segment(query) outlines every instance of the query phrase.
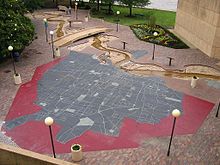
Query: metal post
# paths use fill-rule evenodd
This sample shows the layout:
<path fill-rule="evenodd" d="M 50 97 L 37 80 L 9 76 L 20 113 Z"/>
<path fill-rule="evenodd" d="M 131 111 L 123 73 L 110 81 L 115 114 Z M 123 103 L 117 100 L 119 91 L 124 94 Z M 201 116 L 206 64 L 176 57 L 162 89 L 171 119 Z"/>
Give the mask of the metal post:
<path fill-rule="evenodd" d="M 54 146 L 53 139 L 51 126 L 49 124 L 50 135 L 52 147 L 54 158 L 56 158 Z"/>
<path fill-rule="evenodd" d="M 172 58 L 169 58 L 169 66 L 171 66 L 171 64 Z"/>
<path fill-rule="evenodd" d="M 48 42 L 48 24 L 49 23 L 45 22 L 45 30 L 46 42 Z"/>
<path fill-rule="evenodd" d="M 14 73 L 16 76 L 17 74 L 15 64 L 15 62 L 11 51 L 10 53 L 12 60 L 13 67 Z"/>
<path fill-rule="evenodd" d="M 54 48 L 53 35 L 54 34 L 51 34 L 51 38 L 52 48 L 53 58 L 55 58 Z"/>
<path fill-rule="evenodd" d="M 127 48 L 126 47 L 126 44 L 128 44 L 124 41 L 122 41 L 123 45 L 123 49 Z"/>
<path fill-rule="evenodd" d="M 155 44 L 153 44 L 153 53 L 152 60 L 154 60 L 155 52 Z"/>
<path fill-rule="evenodd" d="M 173 125 L 172 130 L 171 136 L 168 149 L 167 155 L 168 157 L 170 153 L 170 149 L 173 137 L 174 130 L 176 121 L 176 117 L 174 117 Z"/>
<path fill-rule="evenodd" d="M 78 20 L 78 18 L 77 7 L 78 3 L 76 1 L 75 6 L 75 19 Z"/>
<path fill-rule="evenodd" d="M 219 102 L 217 110 L 216 117 L 218 117 L 220 106 L 220 102 Z"/>
<path fill-rule="evenodd" d="M 46 42 L 48 42 L 48 35 L 47 30 L 47 26 L 45 26 L 45 32 L 46 38 Z"/>

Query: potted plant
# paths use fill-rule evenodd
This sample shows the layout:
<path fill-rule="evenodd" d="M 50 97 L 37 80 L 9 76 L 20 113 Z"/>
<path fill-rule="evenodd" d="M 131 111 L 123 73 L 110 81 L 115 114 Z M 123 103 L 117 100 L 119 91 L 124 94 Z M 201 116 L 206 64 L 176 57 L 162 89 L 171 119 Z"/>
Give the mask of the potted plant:
<path fill-rule="evenodd" d="M 191 80 L 191 87 L 194 88 L 196 87 L 197 82 L 199 79 L 199 77 L 195 76 L 193 76 Z"/>
<path fill-rule="evenodd" d="M 71 147 L 72 156 L 72 160 L 75 161 L 81 161 L 83 157 L 82 148 L 82 146 L 78 144 L 73 144 Z"/>

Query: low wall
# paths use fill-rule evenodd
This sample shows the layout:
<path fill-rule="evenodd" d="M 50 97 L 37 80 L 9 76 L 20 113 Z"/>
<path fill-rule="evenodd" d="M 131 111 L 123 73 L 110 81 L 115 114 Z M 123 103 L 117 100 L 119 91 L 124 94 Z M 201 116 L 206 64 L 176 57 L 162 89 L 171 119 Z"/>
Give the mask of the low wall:
<path fill-rule="evenodd" d="M 58 159 L 44 155 L 43 155 L 33 152 L 19 148 L 11 146 L 6 145 L 2 143 L 0 143 L 0 165 L 79 165 L 77 164 L 76 164 L 68 162 Z"/>

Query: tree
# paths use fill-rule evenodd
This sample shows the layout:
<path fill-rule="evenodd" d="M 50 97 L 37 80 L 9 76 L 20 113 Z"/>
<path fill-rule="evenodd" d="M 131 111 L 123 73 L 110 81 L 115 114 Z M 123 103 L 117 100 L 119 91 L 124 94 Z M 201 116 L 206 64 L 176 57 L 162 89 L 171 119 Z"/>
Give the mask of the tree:
<path fill-rule="evenodd" d="M 96 10 L 99 11 L 100 11 L 100 0 L 90 0 L 89 2 L 94 4 L 96 1 L 97 6 Z"/>
<path fill-rule="evenodd" d="M 28 10 L 31 12 L 33 12 L 33 11 L 38 9 L 42 7 L 43 5 L 43 0 L 21 0 L 23 1 L 26 8 Z"/>
<path fill-rule="evenodd" d="M 132 16 L 132 9 L 134 6 L 138 7 L 142 7 L 146 6 L 150 4 L 150 0 L 120 0 L 121 2 L 129 7 L 130 13 L 129 11 L 129 16 Z"/>
<path fill-rule="evenodd" d="M 26 10 L 24 6 L 24 3 L 20 0 L 0 0 L 0 37 L 0 56 L 1 58 L 6 56 L 10 54 L 9 53 L 7 49 L 10 44 L 14 47 L 14 50 L 19 52 L 23 50 L 25 46 L 29 44 L 32 40 L 34 35 L 34 27 L 30 20 L 26 16 L 25 18 L 24 14 Z"/>
<path fill-rule="evenodd" d="M 102 3 L 108 4 L 108 14 L 111 14 L 112 10 L 112 5 L 113 5 L 115 0 L 102 0 Z"/>

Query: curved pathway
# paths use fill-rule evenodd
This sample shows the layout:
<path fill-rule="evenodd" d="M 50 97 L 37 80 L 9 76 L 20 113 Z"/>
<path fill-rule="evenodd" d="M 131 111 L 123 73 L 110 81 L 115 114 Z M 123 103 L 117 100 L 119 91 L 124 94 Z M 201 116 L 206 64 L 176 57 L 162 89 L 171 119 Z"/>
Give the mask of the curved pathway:
<path fill-rule="evenodd" d="M 95 37 L 94 41 L 92 45 L 93 46 L 98 49 L 109 52 L 110 59 L 112 60 L 111 57 L 111 53 L 115 53 L 119 56 L 121 56 L 118 61 L 114 61 L 115 66 L 127 71 L 142 75 L 149 75 L 147 74 L 154 75 L 160 75 L 172 77 L 185 78 L 190 78 L 195 75 L 200 76 L 198 77 L 204 78 L 220 80 L 220 73 L 216 70 L 215 69 L 208 66 L 196 65 L 194 67 L 194 71 L 196 67 L 200 67 L 200 71 L 204 70 L 201 68 L 205 68 L 210 70 L 210 72 L 204 72 L 206 71 L 201 72 L 200 73 L 198 69 L 196 73 L 195 73 L 192 68 L 191 70 L 187 69 L 189 67 L 186 67 L 186 70 L 169 70 L 165 69 L 162 67 L 153 63 L 145 63 L 139 64 L 136 62 L 131 60 L 131 58 L 133 58 L 131 53 L 117 49 L 109 47 L 101 41 L 100 37 Z"/>

